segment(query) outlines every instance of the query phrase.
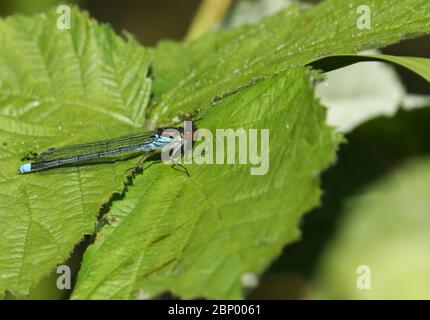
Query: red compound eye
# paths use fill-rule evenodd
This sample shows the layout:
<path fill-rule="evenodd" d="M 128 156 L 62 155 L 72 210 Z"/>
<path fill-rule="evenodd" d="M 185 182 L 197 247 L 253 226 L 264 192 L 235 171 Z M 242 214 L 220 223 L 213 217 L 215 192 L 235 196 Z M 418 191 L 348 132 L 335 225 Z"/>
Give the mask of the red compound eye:
<path fill-rule="evenodd" d="M 194 132 L 193 131 L 189 132 L 191 131 L 188 131 L 184 133 L 184 138 L 187 139 L 192 140 L 194 136 Z"/>
<path fill-rule="evenodd" d="M 172 137 L 172 138 L 180 134 L 178 130 L 173 128 L 171 129 L 165 129 L 161 134 L 162 136 L 167 137 Z"/>

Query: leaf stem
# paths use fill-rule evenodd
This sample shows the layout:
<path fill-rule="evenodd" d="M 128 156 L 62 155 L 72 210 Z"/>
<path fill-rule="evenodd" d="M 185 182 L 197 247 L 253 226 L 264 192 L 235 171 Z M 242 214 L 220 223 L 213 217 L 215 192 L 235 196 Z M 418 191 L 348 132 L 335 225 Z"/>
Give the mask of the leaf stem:
<path fill-rule="evenodd" d="M 195 39 L 208 31 L 218 24 L 223 18 L 232 1 L 233 0 L 202 0 L 202 1 L 185 37 L 186 41 Z"/>

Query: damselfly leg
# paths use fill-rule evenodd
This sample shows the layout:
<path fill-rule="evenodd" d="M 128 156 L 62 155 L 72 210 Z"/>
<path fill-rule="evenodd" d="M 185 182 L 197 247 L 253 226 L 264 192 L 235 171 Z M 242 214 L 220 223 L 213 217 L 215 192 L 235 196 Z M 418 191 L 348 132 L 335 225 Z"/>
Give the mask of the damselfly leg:
<path fill-rule="evenodd" d="M 181 164 L 177 163 L 173 163 L 175 164 L 172 164 L 171 168 L 182 173 L 185 173 L 189 178 L 190 176 L 188 169 Z M 182 171 L 177 168 L 178 167 L 182 169 Z"/>
<path fill-rule="evenodd" d="M 188 169 L 186 168 L 181 164 L 176 161 L 178 153 L 180 155 L 179 158 L 186 156 L 180 153 L 180 152 L 183 147 L 183 145 L 179 145 L 179 146 L 174 149 L 173 148 L 172 155 L 174 157 L 172 160 L 173 164 L 172 164 L 171 168 L 185 174 L 189 177 L 190 177 L 190 175 Z M 177 169 L 177 167 L 181 168 L 183 171 Z"/>
<path fill-rule="evenodd" d="M 134 166 L 126 170 L 126 172 L 132 172 L 130 173 L 134 174 L 138 173 L 139 170 L 143 168 L 143 165 L 146 160 L 152 156 L 152 154 L 148 154 L 143 156 L 142 157 Z"/>

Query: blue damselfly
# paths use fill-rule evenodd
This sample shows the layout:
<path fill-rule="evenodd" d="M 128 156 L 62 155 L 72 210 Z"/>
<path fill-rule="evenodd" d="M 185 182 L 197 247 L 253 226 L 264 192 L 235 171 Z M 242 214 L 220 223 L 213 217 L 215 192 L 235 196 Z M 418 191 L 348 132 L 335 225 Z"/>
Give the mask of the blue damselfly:
<path fill-rule="evenodd" d="M 146 156 L 161 152 L 166 147 L 172 148 L 175 152 L 183 146 L 186 133 L 183 127 L 162 127 L 154 130 L 139 134 L 134 134 L 120 137 L 108 140 L 82 144 L 70 145 L 62 147 L 49 149 L 34 158 L 33 162 L 23 164 L 18 168 L 18 173 L 23 174 L 64 166 L 75 166 L 96 163 L 110 162 L 127 159 L 142 154 Z M 192 125 L 191 133 L 191 137 L 196 128 Z"/>

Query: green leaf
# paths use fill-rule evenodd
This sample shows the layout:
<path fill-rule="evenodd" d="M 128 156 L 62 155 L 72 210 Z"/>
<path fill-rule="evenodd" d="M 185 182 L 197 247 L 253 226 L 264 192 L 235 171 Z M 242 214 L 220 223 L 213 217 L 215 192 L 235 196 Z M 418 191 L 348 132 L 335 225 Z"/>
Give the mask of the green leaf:
<path fill-rule="evenodd" d="M 285 10 L 256 24 L 210 34 L 190 43 L 177 44 L 170 42 L 165 42 L 158 46 L 155 54 L 154 71 L 154 101 L 158 103 L 153 106 L 153 116 L 169 120 L 178 113 L 209 105 L 214 97 L 221 96 L 227 92 L 234 92 L 246 84 L 250 85 L 259 79 L 293 66 L 305 65 L 325 56 L 356 53 L 362 50 L 378 48 L 412 37 L 430 32 L 430 2 L 426 0 L 384 1 L 376 0 L 366 1 L 366 5 L 371 9 L 371 30 L 360 30 L 356 25 L 358 17 L 357 8 L 364 4 L 362 0 L 333 0 L 323 2 L 315 7 L 307 8 L 292 6 Z"/>
<path fill-rule="evenodd" d="M 131 188 L 122 201 L 114 203 L 108 219 L 115 221 L 113 225 L 104 227 L 95 243 L 86 253 L 73 298 L 77 299 L 98 298 L 145 298 L 154 296 L 168 290 L 184 298 L 198 297 L 227 298 L 241 297 L 242 279 L 249 275 L 257 276 L 279 252 L 284 244 L 297 238 L 296 224 L 299 216 L 318 203 L 310 194 L 318 198 L 317 188 L 308 193 L 299 187 L 298 179 L 286 175 L 290 162 L 283 166 L 272 168 L 266 180 L 258 181 L 245 175 L 241 169 L 228 170 L 228 178 L 217 183 L 214 177 L 226 175 L 222 169 L 196 166 L 190 167 L 191 179 L 179 174 L 176 178 L 166 167 L 154 166 L 137 179 L 135 188 Z M 351 12 L 347 23 L 343 14 L 340 19 L 354 36 L 340 37 L 339 42 L 328 40 L 330 34 L 338 36 L 330 20 L 317 20 L 328 15 L 329 8 L 324 4 L 308 11 L 292 8 L 266 20 L 260 24 L 207 35 L 199 40 L 184 44 L 164 42 L 155 49 L 152 117 L 168 123 L 179 113 L 202 109 L 205 117 L 201 125 L 211 129 L 249 127 L 251 122 L 256 128 L 270 128 L 272 136 L 280 126 L 277 118 L 268 123 L 252 121 L 254 115 L 282 108 L 288 99 L 290 105 L 302 108 L 311 102 L 299 104 L 289 100 L 290 94 L 296 95 L 293 84 L 297 79 L 286 79 L 284 86 L 288 91 L 276 97 L 278 107 L 269 104 L 275 97 L 261 96 L 260 86 L 281 87 L 272 82 L 273 73 L 286 74 L 295 65 L 305 64 L 327 52 L 345 52 L 388 43 L 399 40 L 397 29 L 429 31 L 430 25 L 415 16 L 408 21 L 396 20 L 400 25 L 390 24 L 393 28 L 387 37 L 387 30 L 370 31 L 365 34 L 357 31 Z M 269 193 L 258 201 L 243 195 L 265 187 L 265 183 L 272 183 L 272 175 L 282 181 L 287 177 L 288 181 L 281 192 L 273 191 L 273 199 Z M 230 118 L 251 93 L 255 95 L 256 105 L 243 115 L 241 121 L 235 122 Z M 276 240 L 263 240 L 276 243 L 258 251 L 258 230 L 266 228 L 280 237 Z M 284 219 L 291 222 L 291 205 L 296 213 L 287 233 L 279 220 L 275 222 L 279 229 L 273 228 L 273 214 L 284 211 Z M 242 231 L 241 218 L 245 214 L 249 220 L 268 219 L 250 232 Z M 303 23 L 306 19 L 317 21 L 305 39 L 289 30 L 304 30 Z M 395 8 L 371 2 L 387 15 L 380 14 L 391 21 Z M 271 148 L 289 139 L 271 136 Z M 302 199 L 308 195 L 301 208 L 295 207 L 296 199 Z M 328 34 L 320 35 L 321 23 L 326 23 Z M 331 1 L 345 10 L 354 10 L 337 1 Z M 288 189 L 294 186 L 294 198 L 288 199 Z M 312 181 L 315 170 L 302 174 Z M 277 159 L 288 158 L 288 152 L 281 158 L 271 155 Z M 327 164 L 331 151 L 327 147 Z M 288 122 L 288 111 L 282 114 Z M 429 6 L 423 1 L 415 5 Z M 240 199 L 247 197 L 247 206 Z M 252 258 L 257 251 L 261 256 Z M 231 235 L 223 229 L 233 230 Z M 314 37 L 322 37 L 321 43 Z M 296 136 L 291 141 L 302 139 Z M 321 163 L 318 172 L 325 166 Z M 224 222 L 231 214 L 231 220 Z M 309 168 L 319 167 L 308 164 Z M 271 163 L 281 161 L 271 159 Z"/>
<path fill-rule="evenodd" d="M 395 63 L 411 70 L 428 79 L 430 75 L 430 60 L 421 58 L 373 55 L 371 60 L 367 58 L 371 53 L 365 55 L 336 55 L 312 62 L 311 64 L 319 64 L 319 68 L 329 72 L 325 81 L 317 86 L 316 93 L 328 110 L 327 123 L 334 126 L 341 132 L 348 132 L 362 123 L 380 115 L 392 116 L 400 106 L 407 104 L 412 108 L 429 104 L 426 98 L 407 95 L 393 67 L 387 66 L 382 63 L 362 63 L 352 66 L 348 65 L 363 61 L 381 61 Z M 223 23 L 223 28 L 250 23 L 254 23 L 291 5 L 293 1 L 287 0 L 241 0 L 236 3 Z M 340 66 L 347 66 L 339 71 Z M 347 62 L 342 65 L 338 65 L 343 61 Z"/>
<path fill-rule="evenodd" d="M 33 286 L 57 264 L 65 260 L 83 235 L 93 232 L 100 206 L 109 199 L 113 192 L 123 192 L 124 170 L 132 166 L 130 162 L 54 171 L 44 174 L 18 175 L 16 171 L 23 156 L 30 151 L 40 152 L 50 147 L 113 137 L 136 130 L 143 124 L 145 109 L 149 97 L 151 81 L 146 77 L 149 60 L 149 54 L 133 41 L 125 42 L 114 34 L 110 28 L 91 21 L 86 14 L 72 10 L 72 30 L 58 30 L 56 24 L 57 15 L 54 10 L 45 16 L 31 18 L 18 16 L 0 21 L 0 159 L 0 218 L 0 293 L 7 290 L 17 295 L 26 295 Z"/>
<path fill-rule="evenodd" d="M 410 162 L 410 163 L 366 189 L 361 195 L 349 200 L 344 218 L 339 227 L 339 231 L 322 260 L 317 283 L 317 291 L 321 297 L 343 299 L 430 299 L 429 281 L 430 257 L 428 253 L 430 249 L 430 217 L 428 210 L 430 206 L 430 163 L 428 158 Z M 370 289 L 361 289 L 356 286 L 357 281 L 362 285 L 370 284 Z M 363 265 L 368 267 L 360 269 L 358 274 L 357 268 Z"/>
<path fill-rule="evenodd" d="M 270 128 L 270 170 L 266 176 L 250 175 L 251 165 L 192 165 L 188 167 L 190 177 L 163 165 L 155 165 L 138 177 L 123 200 L 114 202 L 108 218 L 116 222 L 104 227 L 99 234 L 99 240 L 87 250 L 73 297 L 77 299 L 124 299 L 155 295 L 169 290 L 184 298 L 192 298 L 203 296 L 213 298 L 240 298 L 247 274 L 257 276 L 279 254 L 284 244 L 298 238 L 297 224 L 302 214 L 319 203 L 318 172 L 330 162 L 339 139 L 324 123 L 324 110 L 313 98 L 311 86 L 304 68 L 294 68 L 270 78 L 225 99 L 209 111 L 200 126 L 214 131 L 222 123 L 224 128 Z M 289 94 L 282 92 L 285 87 L 289 88 Z"/>
<path fill-rule="evenodd" d="M 336 54 L 317 59 L 309 63 L 312 67 L 326 71 L 334 70 L 346 66 L 359 62 L 366 61 L 378 61 L 394 63 L 410 70 L 416 73 L 430 83 L 430 59 L 426 58 L 402 56 L 397 56 L 378 54 L 374 55 Z"/>
<path fill-rule="evenodd" d="M 308 72 L 304 65 L 322 56 L 382 46 L 430 31 L 430 4 L 425 0 L 411 0 L 395 3 L 368 1 L 375 13 L 372 30 L 362 32 L 356 28 L 356 9 L 362 2 L 333 0 L 311 9 L 291 8 L 256 25 L 208 35 L 197 41 L 185 44 L 166 43 L 152 50 L 145 50 L 132 40 L 123 41 L 107 27 L 96 23 L 73 9 L 72 30 L 57 30 L 55 12 L 35 18 L 13 17 L 0 22 L 0 158 L 2 169 L 0 179 L 0 214 L 5 221 L 0 228 L 0 291 L 9 290 L 18 295 L 26 294 L 37 281 L 65 258 L 82 236 L 92 232 L 101 206 L 109 202 L 112 193 L 123 192 L 124 199 L 115 202 L 107 217 L 112 224 L 104 227 L 85 256 L 74 298 L 143 297 L 171 290 L 184 297 L 241 297 L 241 287 L 263 270 L 280 251 L 282 246 L 298 237 L 297 223 L 303 213 L 319 203 L 318 173 L 329 164 L 340 138 L 324 125 L 324 111 L 313 98 Z M 19 176 L 15 173 L 20 159 L 28 151 L 40 151 L 49 147 L 113 137 L 170 121 L 178 115 L 198 108 L 206 112 L 200 126 L 210 128 L 269 128 L 271 132 L 270 170 L 267 176 L 249 176 L 250 166 L 189 166 L 190 177 L 163 165 L 153 165 L 134 181 L 134 185 L 126 193 L 123 186 L 124 170 L 132 166 L 133 161 Z M 148 75 L 149 65 L 153 68 L 154 85 Z"/>

